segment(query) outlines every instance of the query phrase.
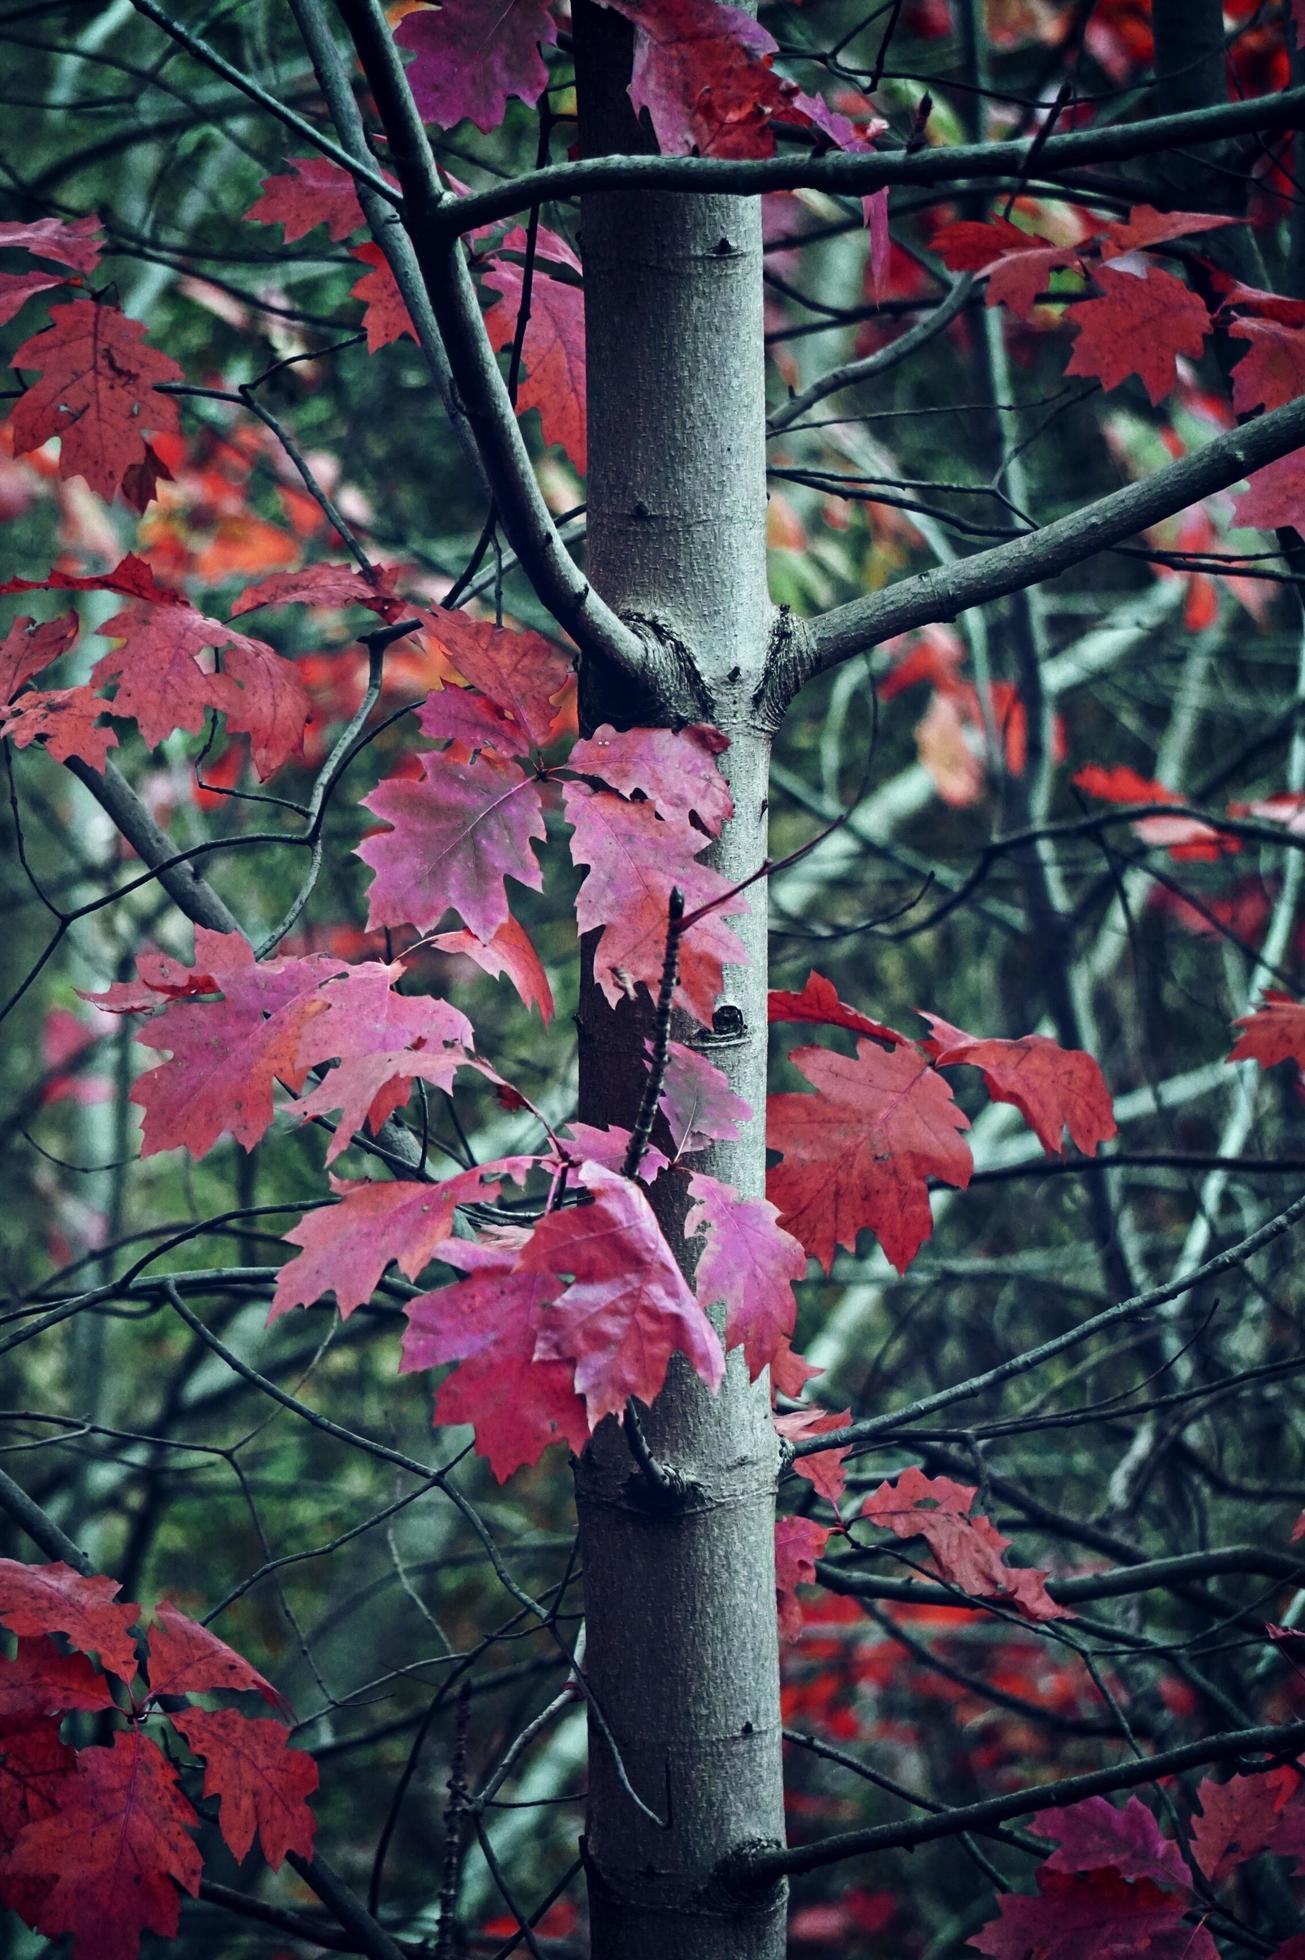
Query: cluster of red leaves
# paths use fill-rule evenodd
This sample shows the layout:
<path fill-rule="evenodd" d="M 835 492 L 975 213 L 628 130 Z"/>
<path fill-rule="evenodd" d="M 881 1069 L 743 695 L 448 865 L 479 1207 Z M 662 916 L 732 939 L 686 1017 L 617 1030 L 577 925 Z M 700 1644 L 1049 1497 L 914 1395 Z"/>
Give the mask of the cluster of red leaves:
<path fill-rule="evenodd" d="M 198 612 L 183 596 L 160 584 L 146 563 L 131 554 L 110 572 L 83 578 L 56 571 L 41 580 L 10 579 L 0 586 L 0 594 L 36 590 L 104 591 L 123 597 L 127 603 L 97 630 L 119 643 L 95 663 L 89 682 L 69 689 L 33 689 L 26 685 L 71 646 L 79 629 L 76 615 L 37 627 L 27 617 L 16 621 L 0 647 L 0 731 L 22 748 L 39 739 L 57 761 L 78 757 L 102 769 L 108 749 L 117 745 L 117 733 L 100 725 L 105 715 L 135 719 L 146 744 L 156 746 L 177 729 L 199 732 L 209 711 L 224 713 L 229 730 L 248 733 L 257 772 L 265 778 L 299 752 L 308 712 L 308 697 L 294 665 L 266 643 Z M 215 651 L 221 663 L 208 664 Z"/>
<path fill-rule="evenodd" d="M 191 1758 L 204 1765 L 202 1795 L 217 1799 L 220 1834 L 233 1857 L 242 1861 L 257 1836 L 265 1860 L 277 1869 L 289 1853 L 311 1856 L 314 1820 L 306 1800 L 319 1783 L 312 1757 L 291 1746 L 285 1723 L 229 1707 L 209 1709 L 193 1704 L 196 1695 L 256 1692 L 277 1711 L 289 1712 L 271 1684 L 225 1642 L 164 1600 L 146 1632 L 135 1634 L 140 1608 L 117 1600 L 118 1584 L 105 1577 L 84 1577 L 62 1562 L 39 1567 L 0 1560 L 0 1623 L 18 1638 L 12 1658 L 0 1657 L 0 1900 L 48 1939 L 70 1933 L 77 1960 L 135 1960 L 142 1933 L 177 1934 L 181 1891 L 198 1892 L 203 1860 L 194 1835 L 202 1822 L 181 1784 Z M 78 1710 L 117 1720 L 107 1742 L 76 1749 L 61 1736 L 63 1720 Z M 143 1667 L 149 1684 L 139 1695 L 133 1687 Z"/>
<path fill-rule="evenodd" d="M 600 0 L 635 28 L 635 53 L 629 94 L 636 111 L 647 111 L 662 151 L 738 158 L 773 154 L 776 122 L 809 131 L 818 141 L 855 148 L 865 143 L 865 129 L 773 71 L 777 42 L 748 13 L 715 0 Z M 485 133 L 501 124 L 511 98 L 534 103 L 547 85 L 548 72 L 540 50 L 558 40 L 552 0 L 523 0 L 488 20 L 476 0 L 448 0 L 439 8 L 409 13 L 395 38 L 413 57 L 407 73 L 422 119 L 448 128 L 469 119 Z"/>
<path fill-rule="evenodd" d="M 1038 1869 L 1036 1895 L 1004 1893 L 997 1914 L 969 1943 L 997 1960 L 1096 1960 L 1116 1955 L 1121 1960 L 1218 1960 L 1218 1949 L 1204 1921 L 1209 1890 L 1247 1860 L 1266 1852 L 1305 1861 L 1305 1805 L 1288 1803 L 1297 1781 L 1294 1771 L 1273 1771 L 1251 1776 L 1234 1776 L 1221 1786 L 1206 1778 L 1197 1792 L 1201 1808 L 1190 1825 L 1192 1855 L 1205 1884 L 1200 1884 L 1178 1844 L 1164 1835 L 1151 1811 L 1135 1796 L 1118 1809 L 1101 1796 L 1037 1814 L 1030 1826 L 1036 1835 L 1056 1842 L 1056 1848 Z M 1297 1934 L 1276 1949 L 1270 1960 L 1301 1960 L 1305 1938 Z"/>
<path fill-rule="evenodd" d="M 1161 212 L 1142 204 L 1122 223 L 1091 221 L 1091 234 L 1079 243 L 1061 246 L 1004 218 L 983 222 L 964 220 L 949 224 L 935 236 L 934 246 L 950 269 L 987 280 L 987 304 L 1004 304 L 1022 321 L 1034 318 L 1050 275 L 1072 270 L 1091 282 L 1094 297 L 1075 301 L 1069 311 L 1077 336 L 1066 373 L 1094 378 L 1111 389 L 1133 374 L 1141 379 L 1155 405 L 1175 388 L 1177 357 L 1199 358 L 1212 325 L 1208 309 L 1198 294 L 1157 263 L 1151 254 L 1169 243 L 1230 223 L 1227 216 L 1187 212 Z"/>

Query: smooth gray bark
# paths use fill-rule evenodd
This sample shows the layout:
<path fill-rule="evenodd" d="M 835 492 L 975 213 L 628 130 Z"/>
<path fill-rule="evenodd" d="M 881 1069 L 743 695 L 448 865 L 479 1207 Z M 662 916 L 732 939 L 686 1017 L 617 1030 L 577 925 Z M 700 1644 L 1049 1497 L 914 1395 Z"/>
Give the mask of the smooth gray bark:
<path fill-rule="evenodd" d="M 712 1875 L 739 1846 L 783 1840 L 773 1535 L 777 1451 L 765 1383 L 751 1384 L 737 1353 L 718 1397 L 678 1360 L 643 1426 L 654 1456 L 689 1482 L 683 1503 L 658 1503 L 615 1422 L 603 1426 L 576 1471 L 587 1616 L 586 1670 L 616 1751 L 592 1718 L 586 1850 L 596 1960 L 779 1960 L 785 1949 L 783 1888 L 736 1894 Z M 769 727 L 758 705 L 774 619 L 766 588 L 761 231 L 756 202 L 640 193 L 592 200 L 582 212 L 590 423 L 589 574 L 602 598 L 641 631 L 649 650 L 645 690 L 589 661 L 581 679 L 585 725 L 714 722 L 732 742 L 722 761 L 737 808 L 709 859 L 735 882 L 755 871 L 765 855 Z M 752 1196 L 763 1191 L 766 1036 L 765 896 L 760 884 L 738 928 L 748 963 L 729 972 L 711 1031 L 676 1018 L 675 1037 L 700 1046 L 757 1114 L 741 1141 L 704 1151 L 694 1163 Z M 596 1123 L 632 1122 L 642 1086 L 649 1005 L 612 1011 L 587 976 L 581 996 L 581 1116 Z M 638 141 L 624 93 L 630 48 L 624 25 L 577 8 L 586 153 Z M 662 1220 L 687 1270 L 694 1258 L 681 1233 L 682 1176 Z M 660 1822 L 645 1816 L 623 1787 L 625 1778 Z"/>

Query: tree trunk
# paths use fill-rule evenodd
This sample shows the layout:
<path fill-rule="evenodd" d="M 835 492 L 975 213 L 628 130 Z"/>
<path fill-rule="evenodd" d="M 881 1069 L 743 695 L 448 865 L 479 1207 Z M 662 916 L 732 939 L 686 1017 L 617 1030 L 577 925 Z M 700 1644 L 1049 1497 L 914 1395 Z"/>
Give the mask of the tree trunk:
<path fill-rule="evenodd" d="M 658 1503 L 615 1423 L 603 1425 L 576 1472 L 587 1612 L 586 1670 L 593 1691 L 586 1852 L 596 1960 L 778 1960 L 785 1950 L 783 1889 L 742 1898 L 712 1878 L 719 1861 L 741 1845 L 783 1838 L 773 1541 L 777 1449 L 765 1381 L 751 1384 L 737 1352 L 717 1397 L 677 1358 L 644 1427 L 652 1454 L 687 1481 L 683 1502 Z M 731 739 L 722 762 L 736 808 L 708 860 L 737 883 L 764 858 L 770 728 L 756 707 L 774 619 L 766 590 L 763 360 L 760 214 L 756 201 L 631 193 L 587 198 L 582 216 L 589 384 L 589 572 L 597 592 L 648 639 L 656 674 L 643 698 L 590 662 L 581 680 L 584 725 L 714 723 Z M 746 966 L 728 971 L 712 1030 L 676 1018 L 674 1036 L 702 1049 L 756 1113 L 739 1143 L 715 1145 L 693 1161 L 749 1197 L 763 1192 L 766 1039 L 765 887 L 759 883 L 737 928 L 749 954 Z M 580 1115 L 593 1123 L 632 1122 L 642 1086 L 650 1007 L 608 1009 L 587 963 L 580 1004 Z M 630 30 L 612 15 L 576 6 L 577 53 L 585 153 L 641 147 L 628 102 Z M 652 1194 L 687 1271 L 694 1255 L 682 1238 L 683 1177 Z"/>

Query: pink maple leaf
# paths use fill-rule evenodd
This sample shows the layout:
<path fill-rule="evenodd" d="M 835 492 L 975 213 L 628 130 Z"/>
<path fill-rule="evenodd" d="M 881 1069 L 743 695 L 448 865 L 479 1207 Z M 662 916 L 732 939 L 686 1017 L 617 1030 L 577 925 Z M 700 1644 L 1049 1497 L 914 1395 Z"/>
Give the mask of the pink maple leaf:
<path fill-rule="evenodd" d="M 554 1002 L 547 974 L 525 929 L 515 918 L 510 917 L 485 941 L 469 930 L 463 929 L 435 935 L 429 943 L 443 952 L 463 955 L 492 977 L 507 976 L 525 1004 L 538 1009 L 545 1027 L 554 1014 Z"/>
<path fill-rule="evenodd" d="M 1044 1866 L 1037 1872 L 1038 1896 L 1004 1893 L 999 1902 L 997 1918 L 970 1937 L 969 1944 L 996 1960 L 1135 1960 L 1144 1953 L 1148 1960 L 1218 1960 L 1218 1950 L 1204 1925 L 1190 1926 L 1183 1918 L 1184 1901 L 1144 1880 L 1130 1883 L 1109 1869 L 1078 1875 L 1051 1871 Z"/>
<path fill-rule="evenodd" d="M 640 984 L 655 996 L 665 960 L 670 894 L 676 886 L 683 892 L 687 914 L 709 903 L 716 908 L 685 931 L 680 942 L 677 998 L 698 1021 L 709 1026 L 727 963 L 741 963 L 744 948 L 725 919 L 748 908 L 742 895 L 729 896 L 730 884 L 722 875 L 695 861 L 709 841 L 682 817 L 659 818 L 653 807 L 572 781 L 564 790 L 565 814 L 574 828 L 572 860 L 589 868 L 578 897 L 577 916 L 581 932 L 602 928 L 596 956 L 596 974 L 606 998 L 613 1004 Z"/>
<path fill-rule="evenodd" d="M 453 665 L 458 674 L 498 709 L 509 714 L 532 746 L 543 747 L 547 742 L 558 713 L 557 700 L 572 680 L 568 654 L 539 632 L 499 627 L 491 622 L 441 608 L 422 608 L 417 610 L 426 632 Z"/>
<path fill-rule="evenodd" d="M 792 1459 L 793 1472 L 807 1481 L 837 1509 L 846 1486 L 845 1460 L 850 1454 L 851 1444 L 844 1444 L 824 1450 L 814 1451 Z M 844 1428 L 852 1419 L 851 1408 L 833 1412 L 812 1405 L 773 1417 L 776 1433 L 792 1443 Z"/>
<path fill-rule="evenodd" d="M 795 1284 L 805 1276 L 807 1260 L 801 1245 L 778 1225 L 775 1207 L 764 1199 L 741 1199 L 729 1186 L 702 1172 L 690 1179 L 689 1193 L 693 1203 L 685 1222 L 686 1238 L 706 1237 L 695 1271 L 695 1288 L 704 1308 L 721 1302 L 727 1308 L 725 1347 L 741 1346 L 753 1380 L 784 1350 L 793 1333 L 796 1317 Z"/>
<path fill-rule="evenodd" d="M 502 123 L 510 97 L 533 103 L 547 85 L 548 72 L 539 50 L 540 44 L 553 45 L 558 33 L 546 0 L 504 0 L 504 4 L 487 9 L 481 0 L 445 0 L 439 10 L 408 14 L 394 34 L 399 46 L 413 56 L 406 73 L 422 119 L 448 129 L 467 118 L 486 134 Z"/>
<path fill-rule="evenodd" d="M 678 1042 L 670 1042 L 659 1105 L 671 1133 L 673 1159 L 702 1150 L 713 1141 L 736 1141 L 752 1113 L 750 1105 L 731 1090 L 726 1075 L 701 1053 Z"/>
<path fill-rule="evenodd" d="M 1049 1809 L 1038 1814 L 1029 1827 L 1039 1836 L 1056 1841 L 1057 1849 L 1047 1858 L 1043 1870 L 1070 1873 L 1110 1869 L 1126 1880 L 1148 1879 L 1159 1885 L 1192 1889 L 1191 1874 L 1178 1846 L 1163 1835 L 1151 1810 L 1135 1795 L 1119 1809 L 1099 1795 L 1059 1809 Z"/>
<path fill-rule="evenodd" d="M 250 1150 L 273 1120 L 272 1091 L 278 1078 L 298 1092 L 307 1074 L 298 1059 L 302 1028 L 324 982 L 345 970 L 343 963 L 323 954 L 255 962 L 252 950 L 240 934 L 223 934 L 196 927 L 196 967 L 223 992 L 220 1003 L 177 997 L 135 1037 L 143 1045 L 168 1052 L 172 1058 L 138 1078 L 131 1095 L 144 1111 L 142 1156 L 183 1145 L 196 1157 L 203 1155 L 226 1133 Z"/>
<path fill-rule="evenodd" d="M 53 760 L 64 764 L 75 756 L 102 771 L 110 750 L 118 745 L 118 735 L 112 728 L 101 725 L 102 717 L 113 708 L 87 684 L 69 688 L 27 692 L 0 710 L 0 732 L 21 749 L 38 743 Z"/>
<path fill-rule="evenodd" d="M 529 314 L 521 347 L 527 375 L 517 389 L 516 412 L 538 409 L 544 441 L 560 446 L 580 475 L 587 466 L 584 311 L 581 287 L 552 277 L 536 262 L 531 285 Z M 496 257 L 483 273 L 484 283 L 501 296 L 485 315 L 485 329 L 495 350 L 514 345 L 524 290 L 524 268 Z"/>
<path fill-rule="evenodd" d="M 436 1250 L 451 1234 L 456 1205 L 474 1200 L 493 1201 L 505 1176 L 523 1176 L 533 1159 L 505 1159 L 494 1165 L 472 1169 L 439 1183 L 350 1181 L 331 1177 L 331 1187 L 339 1202 L 307 1213 L 285 1237 L 303 1250 L 280 1270 L 268 1324 L 296 1306 L 310 1305 L 333 1290 L 343 1318 L 371 1297 L 387 1265 L 393 1260 L 414 1281 Z"/>
<path fill-rule="evenodd" d="M 640 728 L 618 731 L 604 723 L 590 736 L 575 743 L 567 759 L 567 767 L 598 778 L 603 784 L 627 797 L 641 792 L 663 818 L 695 816 L 710 836 L 717 836 L 734 808 L 729 788 L 717 765 L 717 757 L 729 749 L 728 737 L 707 724 L 691 724 L 680 730 Z"/>
<path fill-rule="evenodd" d="M 538 787 L 517 766 L 484 754 L 464 762 L 440 752 L 420 756 L 421 780 L 390 778 L 362 799 L 365 806 L 392 827 L 365 839 L 355 852 L 376 873 L 369 895 L 368 927 L 409 922 L 423 930 L 438 925 L 446 911 L 454 908 L 478 938 L 489 939 L 510 915 L 504 880 L 509 876 L 532 889 L 542 889 L 542 874 L 530 846 L 545 835 Z"/>
<path fill-rule="evenodd" d="M 541 1319 L 535 1358 L 573 1364 L 575 1390 L 584 1397 L 591 1429 L 607 1414 L 620 1414 L 629 1396 L 651 1404 L 662 1387 L 671 1354 L 680 1351 L 714 1391 L 724 1376 L 724 1359 L 718 1338 L 675 1263 L 646 1196 L 636 1183 L 595 1163 L 585 1163 L 577 1175 L 593 1202 L 544 1214 L 518 1257 L 518 1271 L 545 1274 L 558 1284 L 557 1298 Z"/>
<path fill-rule="evenodd" d="M 448 1241 L 438 1256 L 467 1274 L 460 1283 L 418 1297 L 404 1307 L 410 1324 L 404 1339 L 400 1373 L 458 1363 L 435 1397 L 434 1420 L 441 1424 L 469 1423 L 474 1427 L 477 1452 L 487 1459 L 496 1478 L 502 1482 L 523 1464 L 534 1463 L 548 1446 L 563 1441 L 578 1454 L 590 1434 L 584 1402 L 575 1390 L 573 1362 L 535 1359 L 544 1312 L 558 1291 L 555 1277 L 547 1271 L 518 1271 L 517 1260 L 524 1234 L 484 1242 Z"/>
<path fill-rule="evenodd" d="M 96 215 L 87 215 L 71 220 L 48 218 L 31 221 L 6 221 L 0 224 L 0 247 L 25 249 L 33 255 L 65 265 L 84 275 L 94 271 L 100 260 L 102 223 Z"/>

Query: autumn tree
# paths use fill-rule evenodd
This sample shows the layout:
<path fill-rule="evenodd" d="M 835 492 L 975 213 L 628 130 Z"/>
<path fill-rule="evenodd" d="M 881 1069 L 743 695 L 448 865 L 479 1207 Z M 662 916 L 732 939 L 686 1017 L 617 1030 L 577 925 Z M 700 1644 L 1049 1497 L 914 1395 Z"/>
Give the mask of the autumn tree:
<path fill-rule="evenodd" d="M 685 1960 L 976 1949 L 1003 1959 L 1305 1953 L 1294 1879 L 1304 1868 L 1299 1285 L 1290 1266 L 1300 1170 L 1305 324 L 1300 0 L 896 0 L 739 10 L 710 0 L 247 4 L 211 15 L 131 3 L 11 9 L 0 305 L 11 375 L 0 465 L 8 930 L 8 1282 L 0 1582 L 0 1904 L 85 1960 L 129 1960 L 155 1935 L 197 1952 L 500 1953 Z"/>

